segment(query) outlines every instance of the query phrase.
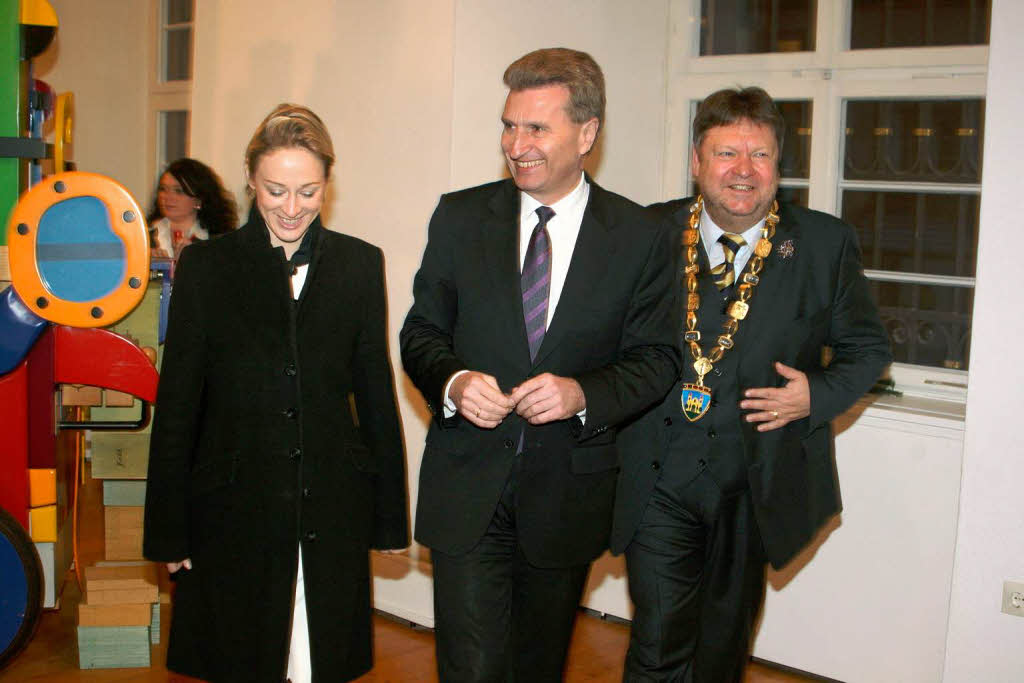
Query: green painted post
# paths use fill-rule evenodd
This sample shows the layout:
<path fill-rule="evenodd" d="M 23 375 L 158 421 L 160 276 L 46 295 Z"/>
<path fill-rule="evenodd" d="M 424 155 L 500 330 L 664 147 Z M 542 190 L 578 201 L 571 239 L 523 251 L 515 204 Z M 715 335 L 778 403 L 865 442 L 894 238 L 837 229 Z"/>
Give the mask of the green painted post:
<path fill-rule="evenodd" d="M 24 104 L 22 100 L 20 46 L 21 39 L 20 22 L 20 0 L 0 0 L 0 137 L 16 137 L 21 135 L 21 118 Z M 19 168 L 22 160 L 14 158 L 0 158 L 0 216 L 4 222 L 0 226 L 0 245 L 6 244 L 6 227 L 8 218 L 19 196 Z"/>

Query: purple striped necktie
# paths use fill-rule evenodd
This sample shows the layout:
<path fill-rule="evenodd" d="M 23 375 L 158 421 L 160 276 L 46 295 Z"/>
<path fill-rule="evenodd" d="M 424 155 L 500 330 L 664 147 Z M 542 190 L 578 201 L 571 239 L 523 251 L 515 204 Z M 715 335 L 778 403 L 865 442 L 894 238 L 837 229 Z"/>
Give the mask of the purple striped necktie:
<path fill-rule="evenodd" d="M 550 207 L 540 206 L 536 210 L 539 220 L 530 237 L 522 270 L 521 283 L 524 317 L 531 359 L 534 360 L 544 338 L 547 316 L 551 274 L 551 249 L 549 236 L 546 226 L 555 213 Z"/>

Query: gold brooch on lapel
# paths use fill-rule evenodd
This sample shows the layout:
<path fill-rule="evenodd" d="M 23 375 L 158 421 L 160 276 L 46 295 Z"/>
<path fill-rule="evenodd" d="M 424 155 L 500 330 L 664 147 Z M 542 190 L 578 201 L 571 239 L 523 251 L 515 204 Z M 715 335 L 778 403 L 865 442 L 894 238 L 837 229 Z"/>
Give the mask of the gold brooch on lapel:
<path fill-rule="evenodd" d="M 783 259 L 787 259 L 793 256 L 795 252 L 794 244 L 792 238 L 779 244 L 778 249 L 778 253 Z"/>

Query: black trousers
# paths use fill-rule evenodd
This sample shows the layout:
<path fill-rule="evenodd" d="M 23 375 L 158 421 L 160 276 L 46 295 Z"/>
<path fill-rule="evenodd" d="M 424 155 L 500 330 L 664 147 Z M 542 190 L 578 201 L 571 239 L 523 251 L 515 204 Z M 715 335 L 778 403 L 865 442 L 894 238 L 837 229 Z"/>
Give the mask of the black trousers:
<path fill-rule="evenodd" d="M 516 488 L 519 472 L 518 464 L 511 475 L 487 530 L 478 545 L 466 554 L 455 556 L 433 551 L 435 631 L 438 670 L 440 682 L 561 682 L 570 637 L 590 564 L 561 568 L 541 568 L 529 564 L 518 542 L 515 509 Z"/>
<path fill-rule="evenodd" d="M 714 478 L 706 469 L 689 482 L 673 481 L 670 460 L 655 488 L 636 533 L 626 551 L 629 587 L 635 610 L 623 681 L 667 681 L 689 683 L 740 683 L 749 656 L 752 632 L 765 592 L 765 557 L 748 490 L 740 464 L 731 474 Z"/>

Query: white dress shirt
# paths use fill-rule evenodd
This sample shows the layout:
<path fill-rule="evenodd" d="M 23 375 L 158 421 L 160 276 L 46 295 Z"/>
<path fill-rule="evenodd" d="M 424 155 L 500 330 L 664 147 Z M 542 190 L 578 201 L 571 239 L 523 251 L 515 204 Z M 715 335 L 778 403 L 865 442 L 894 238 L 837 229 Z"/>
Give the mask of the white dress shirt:
<path fill-rule="evenodd" d="M 579 183 L 569 194 L 549 206 L 555 213 L 547 224 L 551 249 L 551 274 L 545 330 L 549 325 L 561 295 L 589 197 L 590 187 L 581 171 Z M 522 269 L 531 235 L 539 220 L 536 210 L 543 204 L 525 192 L 520 192 L 519 241 L 519 264 Z M 466 369 L 453 374 L 446 384 L 444 392 L 444 417 L 452 417 L 457 409 L 449 394 L 453 380 L 470 369 Z M 586 415 L 584 410 L 580 414 L 581 420 Z"/>

